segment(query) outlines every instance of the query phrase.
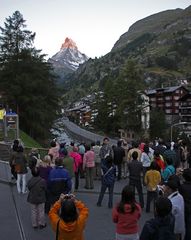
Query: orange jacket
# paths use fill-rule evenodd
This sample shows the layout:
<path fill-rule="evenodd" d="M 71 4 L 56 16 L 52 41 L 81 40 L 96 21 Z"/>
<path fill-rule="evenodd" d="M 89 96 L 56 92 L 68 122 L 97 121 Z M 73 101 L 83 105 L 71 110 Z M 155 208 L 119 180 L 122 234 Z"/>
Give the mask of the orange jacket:
<path fill-rule="evenodd" d="M 61 202 L 59 201 L 56 202 L 51 209 L 49 213 L 49 216 L 52 228 L 55 233 L 56 233 L 57 223 L 60 218 L 59 229 L 58 240 L 83 240 L 84 238 L 83 233 L 85 226 L 86 221 L 88 217 L 88 209 L 81 201 L 77 201 L 76 199 L 75 203 L 77 210 L 78 208 L 79 214 L 78 219 L 75 221 L 70 223 L 66 223 L 59 217 L 58 212 L 61 206 Z"/>

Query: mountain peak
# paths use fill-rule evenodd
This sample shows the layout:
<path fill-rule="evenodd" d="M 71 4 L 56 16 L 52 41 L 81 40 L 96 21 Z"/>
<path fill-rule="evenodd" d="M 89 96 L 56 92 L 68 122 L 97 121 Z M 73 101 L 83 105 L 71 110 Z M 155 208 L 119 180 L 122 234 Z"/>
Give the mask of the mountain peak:
<path fill-rule="evenodd" d="M 78 49 L 76 43 L 70 38 L 66 37 L 65 42 L 62 44 L 61 49 L 61 50 L 64 49 L 68 48 L 73 49 L 79 50 Z"/>

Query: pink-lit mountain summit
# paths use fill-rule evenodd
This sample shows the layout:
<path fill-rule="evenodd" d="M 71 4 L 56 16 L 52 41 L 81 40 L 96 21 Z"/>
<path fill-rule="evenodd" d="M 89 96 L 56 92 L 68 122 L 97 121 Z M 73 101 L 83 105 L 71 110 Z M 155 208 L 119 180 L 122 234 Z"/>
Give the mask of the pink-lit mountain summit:
<path fill-rule="evenodd" d="M 71 39 L 67 37 L 64 42 L 61 46 L 60 51 L 58 52 L 49 59 L 49 62 L 52 63 L 54 68 L 56 72 L 61 72 L 65 73 L 62 71 L 66 70 L 66 72 L 72 72 L 77 70 L 80 64 L 82 64 L 89 59 L 88 58 L 85 54 L 84 54 L 79 51 L 77 46 L 75 42 Z"/>

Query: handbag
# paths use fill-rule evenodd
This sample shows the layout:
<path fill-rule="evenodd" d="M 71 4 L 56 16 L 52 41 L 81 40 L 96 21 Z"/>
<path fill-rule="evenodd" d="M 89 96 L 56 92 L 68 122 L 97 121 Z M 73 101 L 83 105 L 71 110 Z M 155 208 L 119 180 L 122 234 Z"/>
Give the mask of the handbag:
<path fill-rule="evenodd" d="M 60 218 L 57 223 L 56 234 L 56 240 L 58 240 L 59 232 L 59 228 Z"/>
<path fill-rule="evenodd" d="M 15 164 L 14 168 L 16 173 L 20 173 L 21 171 L 21 165 L 19 164 Z"/>

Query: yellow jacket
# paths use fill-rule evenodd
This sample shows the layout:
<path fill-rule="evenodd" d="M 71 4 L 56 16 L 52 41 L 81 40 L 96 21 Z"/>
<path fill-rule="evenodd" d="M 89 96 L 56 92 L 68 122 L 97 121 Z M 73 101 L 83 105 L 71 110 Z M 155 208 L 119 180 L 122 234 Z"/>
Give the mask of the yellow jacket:
<path fill-rule="evenodd" d="M 73 222 L 69 223 L 66 223 L 59 217 L 58 212 L 61 206 L 61 202 L 59 201 L 56 202 L 51 209 L 49 213 L 49 216 L 52 228 L 55 233 L 56 233 L 57 223 L 60 218 L 59 229 L 58 240 L 83 240 L 84 238 L 83 233 L 85 226 L 86 221 L 88 217 L 88 209 L 81 201 L 77 201 L 76 199 L 75 203 L 77 210 L 78 208 L 79 215 L 77 220 Z"/>

